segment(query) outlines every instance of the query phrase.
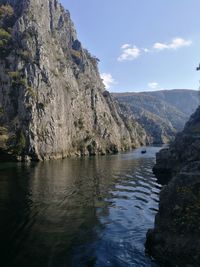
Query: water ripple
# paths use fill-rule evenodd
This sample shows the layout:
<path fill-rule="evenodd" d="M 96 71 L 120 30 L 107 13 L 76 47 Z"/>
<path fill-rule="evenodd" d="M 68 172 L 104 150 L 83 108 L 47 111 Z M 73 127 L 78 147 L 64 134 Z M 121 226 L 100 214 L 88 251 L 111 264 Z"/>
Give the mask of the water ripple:
<path fill-rule="evenodd" d="M 81 159 L 68 159 L 60 161 L 42 163 L 26 166 L 15 164 L 0 164 L 1 175 L 0 180 L 0 223 L 1 245 L 0 249 L 1 267 L 20 267 L 24 266 L 35 267 L 117 267 L 149 267 L 158 266 L 147 257 L 144 252 L 144 246 L 146 231 L 153 226 L 154 217 L 158 209 L 158 199 L 161 186 L 157 184 L 156 179 L 152 172 L 152 168 L 155 161 L 155 154 L 160 148 L 147 148 L 147 155 L 141 154 L 139 149 L 132 152 L 110 156 Z"/>

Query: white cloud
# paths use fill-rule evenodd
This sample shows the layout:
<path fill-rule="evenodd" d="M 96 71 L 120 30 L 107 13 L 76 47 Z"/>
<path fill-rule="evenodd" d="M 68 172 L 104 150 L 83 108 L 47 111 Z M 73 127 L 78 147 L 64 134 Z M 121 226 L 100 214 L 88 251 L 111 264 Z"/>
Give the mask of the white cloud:
<path fill-rule="evenodd" d="M 160 43 L 158 42 L 153 45 L 153 48 L 157 50 L 159 50 L 172 49 L 174 50 L 182 47 L 187 47 L 192 45 L 192 41 L 190 40 L 186 40 L 182 38 L 175 38 L 170 42 L 172 43 Z"/>
<path fill-rule="evenodd" d="M 126 49 L 132 46 L 129 44 L 125 44 L 121 46 L 121 49 Z"/>
<path fill-rule="evenodd" d="M 118 61 L 122 62 L 123 61 L 132 61 L 136 59 L 142 55 L 147 54 L 151 54 L 155 52 L 155 51 L 170 50 L 175 50 L 184 47 L 188 47 L 192 45 L 192 40 L 182 39 L 184 38 L 176 37 L 178 38 L 174 38 L 168 43 L 164 43 L 158 42 L 154 43 L 152 47 L 150 48 L 138 48 L 137 46 L 126 43 L 121 46 L 121 50 L 122 50 L 121 54 L 118 58 Z"/>
<path fill-rule="evenodd" d="M 145 48 L 143 48 L 143 50 L 145 53 L 149 53 L 151 51 L 149 49 Z"/>
<path fill-rule="evenodd" d="M 153 46 L 154 49 L 161 50 L 167 49 L 169 47 L 165 44 L 161 43 L 155 43 Z"/>
<path fill-rule="evenodd" d="M 164 88 L 160 86 L 160 84 L 158 82 L 154 81 L 153 82 L 149 82 L 148 85 L 147 91 L 155 91 L 164 90 Z"/>
<path fill-rule="evenodd" d="M 192 41 L 190 40 L 185 40 L 181 38 L 177 38 L 173 39 L 173 40 L 170 46 L 172 49 L 176 49 L 182 47 L 187 47 L 192 45 Z"/>
<path fill-rule="evenodd" d="M 149 88 L 154 90 L 159 89 L 159 84 L 156 82 L 152 82 L 148 83 L 148 86 Z"/>
<path fill-rule="evenodd" d="M 114 79 L 110 73 L 103 73 L 102 72 L 101 77 L 106 88 L 107 89 L 109 89 L 112 85 L 116 83 Z"/>
<path fill-rule="evenodd" d="M 134 60 L 140 56 L 141 54 L 141 50 L 137 47 L 133 45 L 128 44 L 124 44 L 123 46 L 122 44 L 121 50 L 122 48 L 122 52 L 121 54 L 118 58 L 118 61 L 130 61 Z"/>

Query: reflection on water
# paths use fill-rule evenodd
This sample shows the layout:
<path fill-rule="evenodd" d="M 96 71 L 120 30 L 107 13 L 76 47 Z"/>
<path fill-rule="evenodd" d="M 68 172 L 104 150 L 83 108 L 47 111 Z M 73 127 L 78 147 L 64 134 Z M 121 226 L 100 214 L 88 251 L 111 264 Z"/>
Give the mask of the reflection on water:
<path fill-rule="evenodd" d="M 154 217 L 158 206 L 158 196 L 160 189 L 151 170 L 155 159 L 155 154 L 160 148 L 147 148 L 147 154 L 142 155 L 139 149 L 132 152 L 110 156 L 79 159 L 70 159 L 34 164 L 28 166 L 17 164 L 0 164 L 0 253 L 1 259 L 0 266 L 5 267 L 90 267 L 102 267 L 110 266 L 115 267 L 156 266 L 144 253 L 144 243 L 147 229 L 153 226 Z"/>

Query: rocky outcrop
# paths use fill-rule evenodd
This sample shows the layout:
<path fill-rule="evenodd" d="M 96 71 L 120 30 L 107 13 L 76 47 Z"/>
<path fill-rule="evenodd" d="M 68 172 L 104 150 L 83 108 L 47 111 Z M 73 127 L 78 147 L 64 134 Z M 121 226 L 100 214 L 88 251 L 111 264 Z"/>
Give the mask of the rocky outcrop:
<path fill-rule="evenodd" d="M 186 122 L 189 118 L 191 114 L 195 111 L 198 105 L 198 92 L 194 90 L 183 90 L 164 90 L 153 92 L 131 93 L 123 93 L 113 94 L 118 100 L 120 104 L 126 105 L 129 110 L 134 116 L 138 122 L 145 130 L 149 139 L 150 143 L 157 143 L 155 144 L 168 143 L 173 141 L 176 134 L 183 129 Z"/>
<path fill-rule="evenodd" d="M 0 0 L 0 126 L 6 129 L 6 142 L 0 147 L 3 153 L 8 150 L 19 160 L 42 160 L 54 158 L 60 158 L 72 155 L 89 155 L 111 153 L 137 146 L 146 143 L 146 134 L 140 125 L 132 118 L 122 116 L 120 109 L 108 92 L 106 93 L 98 71 L 98 59 L 90 55 L 77 38 L 76 32 L 68 11 L 64 10 L 57 0 Z"/>
<path fill-rule="evenodd" d="M 161 266 L 191 266 L 196 267 L 200 266 L 200 181 L 200 106 L 195 113 L 191 117 L 189 121 L 186 125 L 182 133 L 177 136 L 173 144 L 170 145 L 169 149 L 162 150 L 157 156 L 157 162 L 154 169 L 158 178 L 161 182 L 166 184 L 160 194 L 160 202 L 158 214 L 156 215 L 155 226 L 153 230 L 148 230 L 146 246 L 147 251 L 161 263 Z"/>
<path fill-rule="evenodd" d="M 186 124 L 184 130 L 176 136 L 175 141 L 170 145 L 168 149 L 162 150 L 156 155 L 156 164 L 154 167 L 154 172 L 158 178 L 158 180 L 162 179 L 164 184 L 166 183 L 176 174 L 184 167 L 190 163 L 194 162 L 199 160 L 200 150 L 200 108 L 199 106 L 195 113 L 191 116 L 190 120 Z M 166 180 L 161 176 L 169 174 Z"/>

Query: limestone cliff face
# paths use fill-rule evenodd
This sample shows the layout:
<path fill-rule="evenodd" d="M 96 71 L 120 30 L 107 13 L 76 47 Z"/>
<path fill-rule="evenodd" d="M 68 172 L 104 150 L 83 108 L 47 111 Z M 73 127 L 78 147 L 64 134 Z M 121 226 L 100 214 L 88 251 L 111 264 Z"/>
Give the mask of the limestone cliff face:
<path fill-rule="evenodd" d="M 92 57 L 88 51 L 84 49 L 78 40 L 74 26 L 70 18 L 70 14 L 55 0 L 0 0 L 0 89 L 0 131 L 3 149 L 21 159 L 29 158 L 37 160 L 66 157 L 75 154 L 79 155 L 115 152 L 145 143 L 146 137 L 143 129 L 132 119 L 124 118 L 120 112 L 119 108 L 110 95 L 105 90 L 98 71 L 98 59 Z M 127 120 L 130 127 L 127 127 Z"/>
<path fill-rule="evenodd" d="M 149 253 L 159 261 L 167 266 L 191 266 L 196 267 L 200 266 L 200 106 L 196 112 L 192 115 L 183 132 L 179 134 L 173 144 L 167 149 L 161 151 L 157 156 L 157 162 L 154 170 L 159 180 L 164 184 L 168 183 L 161 192 L 159 210 L 155 222 L 155 226 L 153 230 L 149 230 L 147 237 L 146 247 Z"/>

